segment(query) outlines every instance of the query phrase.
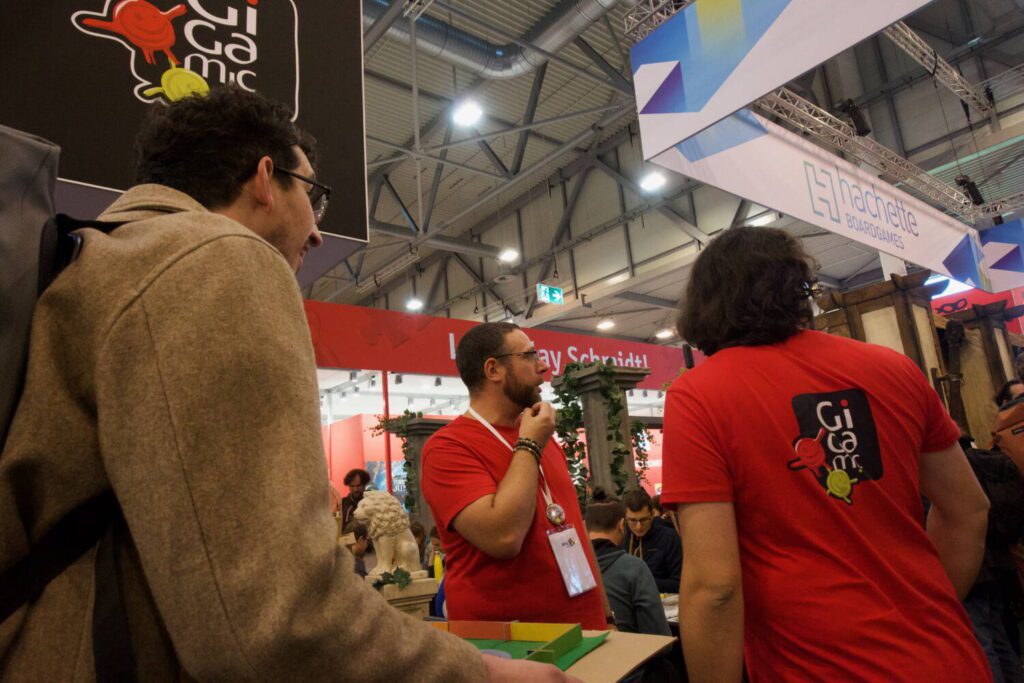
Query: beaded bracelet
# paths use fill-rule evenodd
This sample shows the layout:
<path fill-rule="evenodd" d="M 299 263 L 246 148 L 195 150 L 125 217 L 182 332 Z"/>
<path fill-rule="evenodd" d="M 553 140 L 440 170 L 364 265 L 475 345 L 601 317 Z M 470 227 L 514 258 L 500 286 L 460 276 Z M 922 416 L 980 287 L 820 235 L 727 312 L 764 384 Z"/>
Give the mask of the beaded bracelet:
<path fill-rule="evenodd" d="M 520 438 L 515 445 L 514 450 L 522 450 L 531 454 L 539 464 L 541 460 L 541 454 L 542 452 L 538 444 L 534 441 L 524 438 Z"/>

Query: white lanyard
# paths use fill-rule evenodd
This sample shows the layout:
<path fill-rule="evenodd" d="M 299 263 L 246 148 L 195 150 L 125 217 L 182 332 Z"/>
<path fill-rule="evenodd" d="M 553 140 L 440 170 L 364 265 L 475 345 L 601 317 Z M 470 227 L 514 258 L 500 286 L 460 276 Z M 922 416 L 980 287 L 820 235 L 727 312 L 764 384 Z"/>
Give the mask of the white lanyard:
<path fill-rule="evenodd" d="M 471 415 L 484 426 L 502 443 L 511 450 L 514 450 L 505 438 L 485 419 L 470 406 L 467 412 Z M 553 506 L 553 499 L 541 465 L 538 461 L 541 484 L 541 492 L 547 506 Z M 542 448 L 546 447 L 546 444 L 542 444 Z"/>

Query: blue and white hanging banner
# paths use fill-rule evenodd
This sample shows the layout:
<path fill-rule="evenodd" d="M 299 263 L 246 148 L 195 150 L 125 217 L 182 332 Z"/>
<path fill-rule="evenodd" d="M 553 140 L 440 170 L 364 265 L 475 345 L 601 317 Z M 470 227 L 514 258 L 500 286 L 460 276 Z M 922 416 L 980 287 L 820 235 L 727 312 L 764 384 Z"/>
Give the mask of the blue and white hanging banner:
<path fill-rule="evenodd" d="M 794 133 L 744 109 L 699 134 L 666 150 L 652 160 L 655 164 L 739 196 L 743 198 L 986 291 L 993 291 L 989 273 L 999 277 L 996 291 L 1024 284 L 1024 273 L 1007 269 L 1015 255 L 1020 269 L 1024 270 L 1020 248 L 1024 246 L 1024 233 L 1019 226 L 985 233 L 985 262 L 977 231 Z"/>
<path fill-rule="evenodd" d="M 650 158 L 719 121 L 930 2 L 924 0 L 698 0 L 681 11 L 630 50 L 644 159 Z"/>
<path fill-rule="evenodd" d="M 992 291 L 1000 292 L 1024 285 L 1024 219 L 1017 219 L 1000 225 L 996 225 L 982 232 L 980 236 L 982 247 L 982 265 L 991 282 Z"/>

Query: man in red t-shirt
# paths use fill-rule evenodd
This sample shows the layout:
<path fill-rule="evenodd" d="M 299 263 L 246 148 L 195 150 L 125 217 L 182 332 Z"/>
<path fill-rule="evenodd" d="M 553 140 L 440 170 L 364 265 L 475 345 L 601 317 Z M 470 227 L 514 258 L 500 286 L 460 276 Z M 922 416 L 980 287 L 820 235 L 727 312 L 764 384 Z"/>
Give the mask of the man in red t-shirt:
<path fill-rule="evenodd" d="M 681 634 L 691 680 L 740 681 L 744 654 L 751 681 L 987 681 L 992 676 L 959 600 L 971 586 L 982 556 L 988 503 L 957 442 L 960 433 L 919 368 L 907 358 L 889 349 L 804 329 L 813 321 L 809 294 L 814 276 L 799 241 L 779 229 L 733 228 L 711 242 L 694 264 L 679 321 L 679 333 L 710 357 L 675 381 L 666 396 L 662 503 L 675 505 L 685 550 L 680 595 Z M 926 524 L 920 495 L 932 502 Z"/>
<path fill-rule="evenodd" d="M 448 615 L 450 619 L 577 623 L 588 629 L 606 629 L 611 615 L 600 581 L 600 573 L 585 530 L 576 495 L 561 449 L 552 438 L 555 425 L 554 408 L 540 401 L 539 388 L 548 369 L 525 333 L 512 323 L 486 323 L 469 330 L 458 345 L 455 362 L 470 393 L 470 410 L 432 436 L 423 449 L 421 484 L 446 552 L 446 592 Z M 567 530 L 566 543 L 577 555 L 578 567 L 597 584 L 591 588 L 574 584 L 571 596 L 548 535 Z"/>

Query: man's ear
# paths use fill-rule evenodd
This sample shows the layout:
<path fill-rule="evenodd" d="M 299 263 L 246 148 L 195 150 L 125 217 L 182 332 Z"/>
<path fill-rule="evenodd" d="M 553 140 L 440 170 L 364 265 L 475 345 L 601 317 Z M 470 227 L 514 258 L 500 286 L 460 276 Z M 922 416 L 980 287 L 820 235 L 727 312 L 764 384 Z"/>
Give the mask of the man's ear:
<path fill-rule="evenodd" d="M 502 373 L 502 365 L 498 359 L 490 358 L 485 361 L 483 370 L 485 379 L 489 381 L 496 381 L 501 379 Z"/>
<path fill-rule="evenodd" d="M 618 521 L 617 528 L 617 532 L 620 534 L 625 535 L 625 519 L 623 518 Z"/>
<path fill-rule="evenodd" d="M 261 209 L 272 211 L 276 202 L 273 190 L 274 163 L 269 156 L 263 156 L 258 163 L 256 172 L 247 184 L 251 184 L 253 201 Z"/>

